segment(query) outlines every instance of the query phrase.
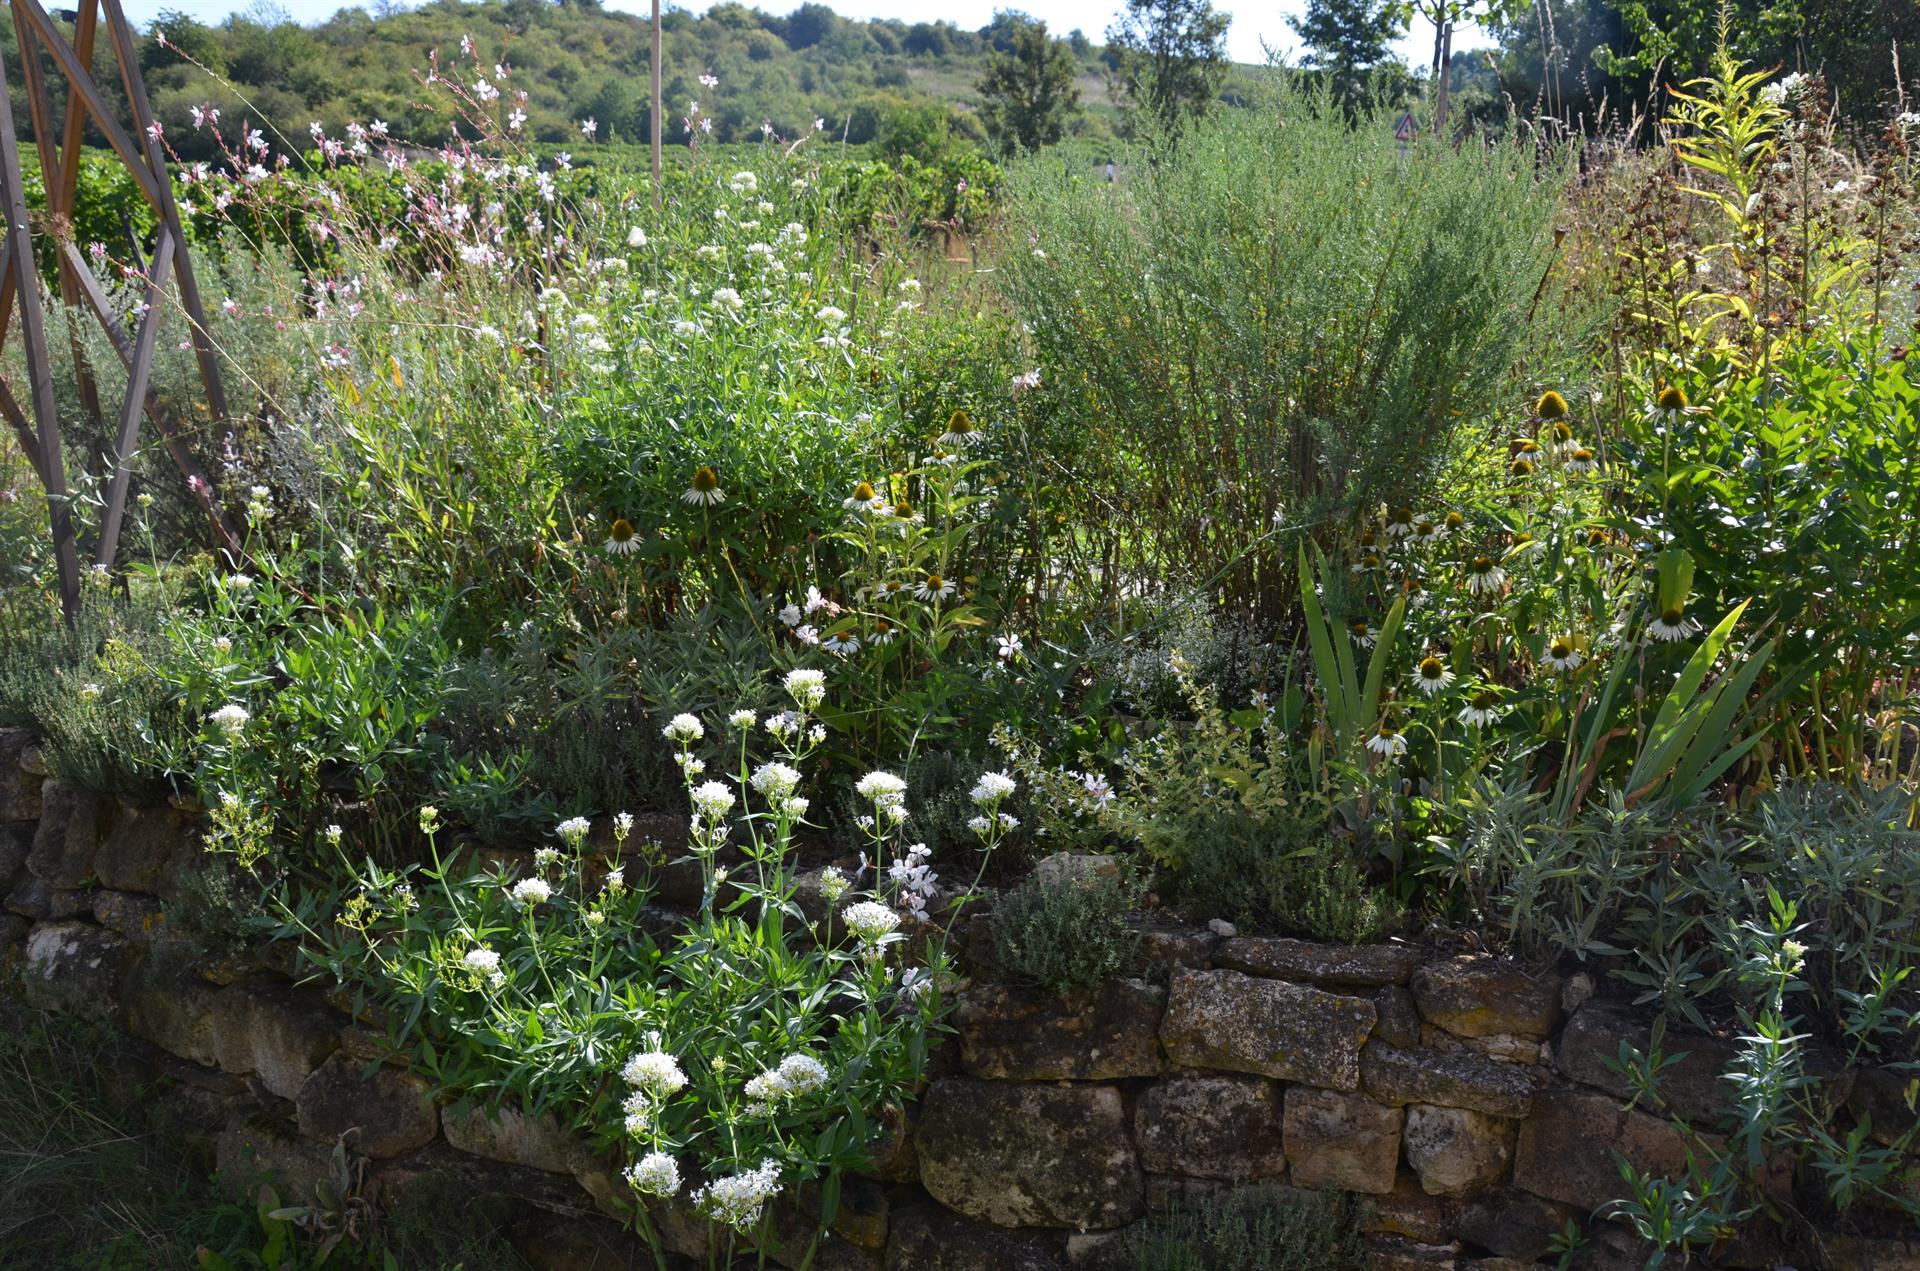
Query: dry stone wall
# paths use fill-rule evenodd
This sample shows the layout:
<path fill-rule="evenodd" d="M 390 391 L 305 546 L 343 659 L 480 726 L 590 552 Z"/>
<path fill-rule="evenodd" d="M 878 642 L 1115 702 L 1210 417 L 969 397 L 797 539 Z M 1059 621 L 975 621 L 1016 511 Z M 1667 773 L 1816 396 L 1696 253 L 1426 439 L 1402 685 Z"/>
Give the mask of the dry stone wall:
<path fill-rule="evenodd" d="M 1141 973 L 1064 997 L 995 983 L 989 970 L 957 996 L 953 1041 L 938 1052 L 926 1089 L 881 1145 L 874 1177 L 851 1180 L 815 1267 L 979 1271 L 1128 1266 L 1128 1235 L 1160 1205 L 1228 1188 L 1335 1189 L 1359 1194 L 1380 1267 L 1509 1269 L 1548 1260 L 1552 1238 L 1572 1221 L 1589 1232 L 1588 1266 L 1637 1268 L 1646 1256 L 1620 1225 L 1590 1218 L 1621 1191 L 1617 1158 L 1678 1175 L 1690 1144 L 1668 1120 L 1627 1106 L 1630 1091 L 1606 1061 L 1625 1042 L 1646 1044 L 1645 1020 L 1593 996 L 1587 977 L 1545 974 L 1492 957 L 1389 944 L 1351 948 L 1148 925 Z M 31 736 L 0 729 L 0 968 L 38 1007 L 111 1020 L 138 1046 L 224 1176 L 243 1181 L 269 1170 L 294 1194 L 323 1177 L 342 1138 L 364 1166 L 369 1200 L 394 1206 L 432 1179 L 498 1205 L 537 1267 L 647 1266 L 645 1251 L 617 1219 L 630 1201 L 614 1159 L 597 1153 L 553 1117 L 457 1107 L 390 1050 L 384 1032 L 342 1011 L 344 1001 L 292 983 L 287 949 L 208 959 L 168 927 L 167 908 L 197 850 L 191 818 L 168 807 L 137 807 L 49 779 Z M 1830 1091 L 1886 1143 L 1914 1123 L 1901 1073 L 1851 1069 L 1820 1056 Z M 1730 1045 L 1714 1038 L 1668 1039 L 1668 1051 L 1687 1050 L 1667 1084 L 1675 1108 L 1704 1125 L 1719 1108 Z M 1920 1268 L 1920 1244 L 1887 1235 L 1825 1234 L 1834 1266 Z M 1749 1237 L 1718 1251 L 1718 1266 L 1794 1266 L 1791 1252 Z M 656 1216 L 671 1249 L 701 1259 L 707 1232 L 687 1212 Z M 801 1250 L 807 1220 L 795 1209 L 781 1217 Z"/>

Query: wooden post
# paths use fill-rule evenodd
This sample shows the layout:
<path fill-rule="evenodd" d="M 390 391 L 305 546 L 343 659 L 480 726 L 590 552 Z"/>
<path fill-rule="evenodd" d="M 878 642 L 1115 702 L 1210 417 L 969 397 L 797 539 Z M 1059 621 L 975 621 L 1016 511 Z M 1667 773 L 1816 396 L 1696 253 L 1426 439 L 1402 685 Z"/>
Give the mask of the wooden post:
<path fill-rule="evenodd" d="M 651 109 L 650 115 L 651 129 L 650 151 L 653 203 L 656 213 L 661 209 L 662 201 L 662 40 L 660 0 L 652 0 L 651 13 L 651 46 L 650 69 Z"/>
<path fill-rule="evenodd" d="M 1435 138 L 1443 143 L 1446 139 L 1446 123 L 1449 101 L 1451 47 L 1454 24 L 1450 20 L 1445 22 L 1441 30 L 1438 81 L 1433 126 Z"/>

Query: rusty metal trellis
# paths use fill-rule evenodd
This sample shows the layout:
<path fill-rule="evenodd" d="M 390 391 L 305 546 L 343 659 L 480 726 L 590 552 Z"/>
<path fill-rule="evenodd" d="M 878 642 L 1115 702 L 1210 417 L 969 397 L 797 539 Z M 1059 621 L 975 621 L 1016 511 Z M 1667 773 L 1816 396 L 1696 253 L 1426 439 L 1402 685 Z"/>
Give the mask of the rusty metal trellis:
<path fill-rule="evenodd" d="M 59 290 L 71 323 L 77 310 L 88 312 L 106 333 L 125 376 L 125 389 L 115 410 L 101 523 L 92 552 L 94 566 L 113 567 L 143 415 L 150 419 L 226 550 L 238 556 L 240 547 L 186 441 L 185 431 L 150 386 L 159 327 L 176 287 L 180 311 L 187 321 L 209 412 L 217 425 L 228 413 L 220 371 L 139 62 L 134 36 L 119 0 L 80 0 L 68 39 L 37 0 L 8 0 L 20 54 L 18 69 L 46 189 L 44 214 L 37 226 L 29 221 L 8 81 L 14 70 L 0 57 L 0 207 L 7 221 L 0 242 L 0 347 L 18 321 L 32 417 L 0 373 L 0 408 L 44 487 L 63 607 L 71 618 L 80 602 L 81 567 L 34 251 L 35 237 L 53 238 Z M 159 220 L 157 238 L 145 270 L 144 306 L 131 334 L 71 237 L 81 155 L 88 119 L 132 177 Z M 132 135 L 112 112 L 89 71 L 103 27 L 130 106 Z M 104 421 L 97 367 L 88 365 L 77 329 L 68 329 L 83 410 Z M 43 49 L 66 82 L 64 114 L 58 128 L 40 58 Z"/>

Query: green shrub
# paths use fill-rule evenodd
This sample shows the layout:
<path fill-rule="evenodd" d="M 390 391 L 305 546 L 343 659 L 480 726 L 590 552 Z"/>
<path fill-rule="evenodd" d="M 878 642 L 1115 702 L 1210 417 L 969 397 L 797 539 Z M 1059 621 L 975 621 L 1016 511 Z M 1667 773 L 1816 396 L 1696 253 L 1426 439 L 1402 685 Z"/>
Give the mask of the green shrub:
<path fill-rule="evenodd" d="M 1061 878 L 1033 877 L 1011 891 L 996 903 L 990 917 L 995 960 L 1015 979 L 1061 992 L 1094 984 L 1136 965 L 1138 938 L 1126 919 L 1136 900 L 1135 890 L 1114 873 L 1087 872 Z"/>
<path fill-rule="evenodd" d="M 1197 919 L 1222 917 L 1260 931 L 1347 943 L 1365 942 L 1392 930 L 1402 918 L 1398 906 L 1389 895 L 1371 885 L 1348 849 L 1330 838 L 1325 822 L 1289 811 L 1258 819 L 1228 804 L 1196 819 L 1187 833 L 1193 845 L 1177 878 L 1179 892 Z"/>
<path fill-rule="evenodd" d="M 1252 108 L 1219 112 L 1184 136 L 1178 149 L 1129 166 L 1133 181 L 1111 189 L 1046 162 L 1030 164 L 1009 177 L 1011 217 L 1033 250 L 1009 252 L 1005 286 L 1031 331 L 1048 399 L 1082 421 L 1077 444 L 1049 456 L 1090 495 L 1085 508 L 1111 535 L 1123 578 L 1199 588 L 1274 623 L 1292 614 L 1293 549 L 1272 534 L 1276 522 L 1305 526 L 1335 511 L 1418 498 L 1494 421 L 1516 366 L 1535 378 L 1573 350 L 1563 339 L 1580 314 L 1542 293 L 1570 154 L 1513 142 L 1427 147 L 1403 162 L 1391 142 L 1391 114 L 1350 121 L 1331 99 L 1304 97 L 1279 83 Z"/>
<path fill-rule="evenodd" d="M 1369 1264 L 1359 1228 L 1356 1201 L 1343 1194 L 1256 1187 L 1239 1190 L 1177 1206 L 1153 1218 L 1135 1248 L 1134 1271 L 1361 1271 Z"/>

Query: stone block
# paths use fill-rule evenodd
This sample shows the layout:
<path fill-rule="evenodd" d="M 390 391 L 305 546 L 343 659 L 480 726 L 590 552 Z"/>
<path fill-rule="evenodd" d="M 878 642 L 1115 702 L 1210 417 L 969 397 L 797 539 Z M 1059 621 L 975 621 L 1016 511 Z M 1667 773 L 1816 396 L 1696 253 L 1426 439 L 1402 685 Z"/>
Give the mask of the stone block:
<path fill-rule="evenodd" d="M 1219 938 L 1209 931 L 1170 919 L 1163 913 L 1156 912 L 1129 918 L 1129 926 L 1137 933 L 1139 957 L 1142 966 L 1163 973 L 1170 968 L 1206 969 L 1210 964 L 1212 951 L 1219 942 Z"/>
<path fill-rule="evenodd" d="M 1404 984 L 1421 961 L 1421 950 L 1414 945 L 1393 943 L 1353 946 L 1316 943 L 1293 939 L 1262 937 L 1242 937 L 1225 940 L 1213 954 L 1214 965 L 1259 976 L 1299 981 L 1338 990 L 1375 989 L 1388 984 Z"/>
<path fill-rule="evenodd" d="M 1454 1239 L 1453 1203 L 1447 1198 L 1429 1194 L 1421 1186 L 1417 1177 L 1406 1169 L 1397 1174 L 1392 1191 L 1374 1199 L 1362 1211 L 1360 1222 L 1364 1232 L 1398 1236 L 1423 1244 L 1446 1244 Z"/>
<path fill-rule="evenodd" d="M 1532 1115 L 1521 1127 L 1515 1152 L 1514 1183 L 1526 1192 L 1590 1211 L 1620 1197 L 1624 1186 L 1616 1164 L 1616 1152 L 1641 1169 L 1666 1178 L 1680 1178 L 1686 1169 L 1687 1142 L 1667 1121 L 1636 1110 L 1625 1110 L 1620 1100 L 1606 1094 L 1555 1086 L 1540 1092 Z"/>
<path fill-rule="evenodd" d="M 32 734 L 26 728 L 0 728 L 0 823 L 32 822 L 40 819 L 43 810 L 42 793 L 45 770 Z"/>
<path fill-rule="evenodd" d="M 1374 1040 L 1362 1052 L 1361 1069 L 1366 1091 L 1381 1102 L 1398 1105 L 1425 1103 L 1469 1109 L 1495 1116 L 1521 1118 L 1531 1110 L 1537 1081 L 1532 1070 L 1471 1054 L 1399 1049 Z"/>
<path fill-rule="evenodd" d="M 6 898 L 5 906 L 8 911 L 36 922 L 59 922 L 91 913 L 93 903 L 86 892 L 69 889 L 57 889 L 30 873 L 22 873 Z"/>
<path fill-rule="evenodd" d="M 1160 1033 L 1170 1061 L 1177 1066 L 1248 1073 L 1342 1090 L 1354 1090 L 1359 1084 L 1359 1053 L 1376 1021 L 1372 1002 L 1286 981 L 1253 977 L 1231 970 L 1202 972 L 1180 971 L 1172 976 L 1168 1009 Z"/>
<path fill-rule="evenodd" d="M 1408 1107 L 1403 1135 L 1407 1160 L 1419 1178 L 1422 1188 L 1432 1195 L 1465 1196 L 1484 1190 L 1503 1179 L 1511 1162 L 1516 1123 L 1463 1108 L 1416 1104 Z"/>
<path fill-rule="evenodd" d="M 1453 1234 L 1496 1255 L 1530 1263 L 1548 1254 L 1555 1236 L 1563 1232 L 1569 1222 L 1582 1223 L 1587 1212 L 1536 1196 L 1512 1187 L 1502 1187 L 1456 1203 L 1452 1209 Z"/>
<path fill-rule="evenodd" d="M 96 923 L 125 937 L 137 947 L 145 949 L 165 930 L 165 918 L 160 902 L 152 897 L 123 892 L 102 890 L 91 894 L 91 911 Z"/>
<path fill-rule="evenodd" d="M 560 1119 L 551 1112 L 532 1116 L 510 1103 L 491 1110 L 470 1106 L 463 1109 L 451 1104 L 441 1111 L 442 1127 L 447 1141 L 454 1149 L 479 1158 L 555 1173 L 571 1174 L 576 1155 L 584 1146 Z"/>
<path fill-rule="evenodd" d="M 1065 994 L 988 984 L 974 984 L 959 998 L 952 1018 L 961 1038 L 961 1068 L 982 1078 L 1021 1080 L 1096 1080 L 1155 1075 L 1166 1069 L 1157 1036 L 1166 1001 L 1166 990 L 1143 980 L 1111 978 L 1096 986 Z"/>
<path fill-rule="evenodd" d="M 93 861 L 100 843 L 112 827 L 117 811 L 117 803 L 111 797 L 80 789 L 67 782 L 56 778 L 46 781 L 43 792 L 43 810 L 27 860 L 28 870 L 54 889 L 77 889 L 93 875 Z"/>
<path fill-rule="evenodd" d="M 266 1089 L 284 1099 L 297 1099 L 311 1074 L 340 1048 L 345 1021 L 322 1004 L 283 987 L 236 984 L 219 990 L 215 997 L 213 1028 L 217 1061 L 224 1071 L 255 1074 Z"/>
<path fill-rule="evenodd" d="M 1284 1144 L 1286 1157 L 1292 1166 L 1291 1181 L 1300 1188 L 1341 1190 L 1384 1195 L 1393 1191 L 1400 1153 L 1403 1111 L 1384 1106 L 1359 1096 L 1295 1085 L 1286 1090 L 1284 1104 Z"/>
<path fill-rule="evenodd" d="M 369 1076 L 361 1063 L 344 1054 L 335 1053 L 310 1074 L 298 1092 L 296 1107 L 300 1134 L 331 1143 L 351 1131 L 350 1148 L 375 1160 L 396 1156 L 425 1145 L 435 1137 L 440 1123 L 429 1083 L 415 1075 L 382 1065 Z"/>
<path fill-rule="evenodd" d="M 123 937 L 87 922 L 62 921 L 34 926 L 24 940 L 21 984 L 30 1003 L 44 1010 L 110 1019 L 117 1013 L 119 1004 L 118 984 L 131 950 Z"/>
<path fill-rule="evenodd" d="M 922 1107 L 915 1143 L 922 1184 L 941 1203 L 963 1215 L 1000 1226 L 1105 1229 L 1121 1226 L 1142 1215 L 1145 1188 L 1129 1134 L 1125 1110 L 1119 1091 L 1111 1086 L 995 1083 L 947 1077 L 933 1084 Z"/>
<path fill-rule="evenodd" d="M 274 1118 L 259 1115 L 222 1131 L 216 1138 L 217 1177 L 234 1200 L 251 1205 L 262 1181 L 270 1182 L 283 1205 L 312 1204 L 316 1187 L 331 1178 L 333 1141 L 321 1142 L 300 1136 L 292 1127 Z"/>
<path fill-rule="evenodd" d="M 1421 1035 L 1421 1022 L 1411 994 L 1403 985 L 1386 985 L 1375 992 L 1372 998 L 1376 1011 L 1375 1039 L 1388 1045 L 1404 1049 L 1418 1046 Z"/>
<path fill-rule="evenodd" d="M 1265 1079 L 1227 1076 L 1175 1076 L 1153 1083 L 1140 1094 L 1135 1110 L 1135 1136 L 1142 1168 L 1150 1172 L 1235 1180 L 1277 1177 L 1285 1171 L 1286 1161 L 1282 1131 L 1282 1102 L 1278 1086 Z"/>
<path fill-rule="evenodd" d="M 1035 863 L 1030 874 L 1036 885 L 1054 887 L 1070 882 L 1099 877 L 1118 877 L 1118 858 L 1109 854 L 1079 854 L 1059 851 Z"/>
<path fill-rule="evenodd" d="M 0 891 L 10 890 L 15 880 L 25 868 L 33 836 L 33 827 L 29 824 L 0 824 Z"/>
<path fill-rule="evenodd" d="M 209 1066 L 217 1064 L 219 1055 L 215 1014 L 217 991 L 191 976 L 166 972 L 149 956 L 130 966 L 123 982 L 127 1031 L 181 1058 Z"/>
<path fill-rule="evenodd" d="M 1017 1232 L 997 1230 L 960 1219 L 933 1206 L 915 1206 L 895 1215 L 885 1259 L 885 1271 L 1057 1271 L 1065 1266 L 1066 1235 L 1055 1232 Z"/>
<path fill-rule="evenodd" d="M 99 842 L 92 866 L 102 886 L 126 892 L 157 893 L 174 857 L 191 846 L 191 818 L 167 804 L 140 806 L 122 803 L 105 836 Z"/>
<path fill-rule="evenodd" d="M 1472 1038 L 1510 1034 L 1538 1041 L 1550 1036 L 1559 1018 L 1561 986 L 1558 978 L 1550 973 L 1533 972 L 1512 962 L 1486 955 L 1469 955 L 1423 965 L 1410 977 L 1410 987 L 1423 1019 L 1457 1035 Z"/>

